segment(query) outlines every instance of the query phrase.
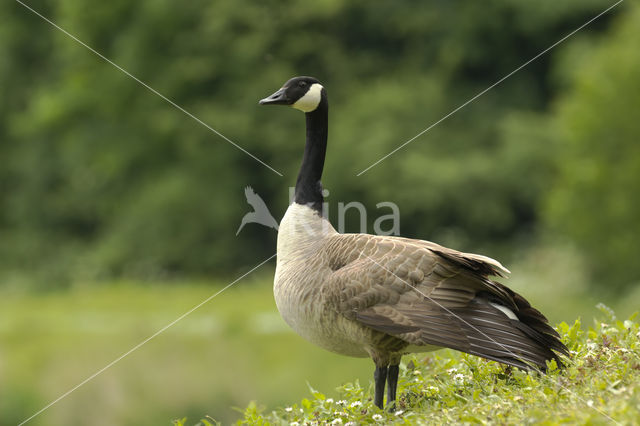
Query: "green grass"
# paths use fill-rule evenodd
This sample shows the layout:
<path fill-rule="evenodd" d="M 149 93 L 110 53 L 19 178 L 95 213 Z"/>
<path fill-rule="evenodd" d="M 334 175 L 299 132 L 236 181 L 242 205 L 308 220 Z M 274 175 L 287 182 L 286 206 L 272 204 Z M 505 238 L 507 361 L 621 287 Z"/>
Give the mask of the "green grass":
<path fill-rule="evenodd" d="M 253 399 L 264 401 L 273 406 L 282 405 L 307 391 L 306 381 L 324 387 L 333 387 L 342 380 L 369 377 L 370 364 L 357 359 L 348 359 L 320 350 L 301 339 L 281 320 L 273 301 L 271 275 L 267 275 L 251 280 L 244 280 L 215 298 L 32 420 L 28 425 L 113 425 L 170 424 L 169 419 L 185 415 L 192 417 L 207 413 L 228 424 L 239 417 L 233 407 L 244 407 Z M 16 425 L 217 291 L 224 283 L 190 283 L 157 285 L 123 282 L 99 287 L 88 286 L 47 294 L 19 294 L 0 291 L 0 425 Z M 309 365 L 324 367 L 317 370 Z"/>
<path fill-rule="evenodd" d="M 596 322 L 587 332 L 583 331 L 579 320 L 570 326 L 563 322 L 559 327 L 564 341 L 572 352 L 573 356 L 566 369 L 559 370 L 553 361 L 548 375 L 511 369 L 476 357 L 449 351 L 426 357 L 422 356 L 405 357 L 400 377 L 398 406 L 391 412 L 380 410 L 371 401 L 371 386 L 363 387 L 357 383 L 340 386 L 338 398 L 329 398 L 312 388 L 310 397 L 274 411 L 268 411 L 256 403 L 249 404 L 238 424 L 291 424 L 295 425 L 330 424 L 523 424 L 635 424 L 640 420 L 640 324 L 631 320 L 620 321 L 611 316 L 603 322 Z M 175 423 L 185 424 L 184 420 Z"/>
<path fill-rule="evenodd" d="M 279 316 L 272 295 L 272 271 L 264 271 L 264 275 L 248 277 L 218 296 L 32 420 L 28 425 L 109 425 L 170 424 L 170 419 L 189 417 L 189 424 L 206 415 L 225 424 L 236 421 L 255 400 L 253 411 L 266 406 L 261 412 L 271 420 L 271 411 L 286 415 L 274 419 L 287 422 L 290 413 L 283 410 L 309 393 L 308 383 L 336 402 L 323 402 L 334 411 L 352 409 L 336 405 L 340 399 L 359 400 L 367 407 L 373 368 L 370 360 L 344 357 L 327 352 L 305 341 L 289 329 Z M 16 425 L 214 293 L 229 282 L 212 282 L 148 284 L 130 282 L 77 286 L 69 290 L 34 294 L 0 286 L 0 425 Z M 617 301 L 591 294 L 578 257 L 565 250 L 546 249 L 530 252 L 509 266 L 514 275 L 506 283 L 522 293 L 555 324 L 581 316 L 589 325 L 599 312 L 594 307 L 600 299 L 614 307 L 621 317 L 626 317 L 640 306 L 640 290 L 632 290 Z M 427 397 L 414 388 L 416 396 L 406 404 L 418 401 L 427 407 L 444 407 L 453 416 L 458 408 L 445 406 L 455 399 L 463 410 L 470 410 L 470 384 L 460 385 L 459 395 L 447 387 L 453 379 L 446 369 L 457 367 L 462 375 L 473 376 L 473 365 L 481 366 L 488 375 L 473 379 L 498 395 L 496 385 L 491 380 L 503 380 L 508 386 L 515 380 L 524 380 L 517 371 L 508 380 L 499 378 L 502 367 L 453 352 L 443 351 L 414 359 L 415 369 L 430 381 L 415 386 L 438 386 L 440 394 Z M 478 405 L 487 404 L 493 397 L 480 391 Z M 404 370 L 403 389 L 410 389 L 408 372 Z M 418 405 L 407 405 L 408 421 L 412 421 L 411 407 Z M 586 414 L 594 411 L 576 402 Z M 520 409 L 519 400 L 514 400 L 512 410 Z M 374 413 L 368 409 L 363 418 L 369 418 Z M 539 384 L 548 379 L 532 377 Z M 296 409 L 309 410 L 297 402 Z M 309 403 L 317 405 L 318 401 L 312 396 Z"/>

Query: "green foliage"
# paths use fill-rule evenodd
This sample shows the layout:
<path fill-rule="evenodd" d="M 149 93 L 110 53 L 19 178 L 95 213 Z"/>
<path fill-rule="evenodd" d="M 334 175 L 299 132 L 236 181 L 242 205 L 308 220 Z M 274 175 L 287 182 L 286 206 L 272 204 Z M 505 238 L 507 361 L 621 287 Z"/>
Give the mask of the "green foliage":
<path fill-rule="evenodd" d="M 624 321 L 616 321 L 614 316 L 609 315 L 605 322 L 597 321 L 586 332 L 582 330 L 580 319 L 572 325 L 563 322 L 558 327 L 564 342 L 571 350 L 572 357 L 565 369 L 558 369 L 553 361 L 547 375 L 513 369 L 469 355 L 451 352 L 427 356 L 412 356 L 401 369 L 397 407 L 390 411 L 380 410 L 372 404 L 371 389 L 362 388 L 358 383 L 345 385 L 339 388 L 340 399 L 327 398 L 321 393 L 311 388 L 311 398 L 267 413 L 263 410 L 256 410 L 256 403 L 251 403 L 237 424 L 278 424 L 301 425 L 332 424 L 491 424 L 608 424 L 611 420 L 621 424 L 633 424 L 640 417 L 640 325 L 634 320 L 635 315 Z"/>
<path fill-rule="evenodd" d="M 0 83 L 3 95 L 0 111 L 0 280 L 22 285 L 27 277 L 47 287 L 88 279 L 123 276 L 151 279 L 180 276 L 231 276 L 237 268 L 273 254 L 275 232 L 250 224 L 238 237 L 234 236 L 243 214 L 249 210 L 242 189 L 251 184 L 279 217 L 287 206 L 288 186 L 293 185 L 302 150 L 303 122 L 297 113 L 260 109 L 255 102 L 294 74 L 313 74 L 327 84 L 332 107 L 330 148 L 324 177 L 332 213 L 338 201 L 362 201 L 372 213 L 378 201 L 396 201 L 402 213 L 401 232 L 407 236 L 432 239 L 470 251 L 487 245 L 507 252 L 537 229 L 540 205 L 549 186 L 555 153 L 545 148 L 548 138 L 538 117 L 555 98 L 556 86 L 551 55 L 540 59 L 361 177 L 354 175 L 526 61 L 609 4 L 606 0 L 522 2 L 507 0 L 426 3 L 383 1 L 373 6 L 363 0 L 232 2 L 193 1 L 178 8 L 171 1 L 88 3 L 66 0 L 33 4 L 44 15 L 284 174 L 282 179 L 13 1 L 1 4 L 0 51 Z M 598 35 L 607 29 L 608 15 L 586 30 Z M 630 58 L 624 69 L 635 66 Z"/>
<path fill-rule="evenodd" d="M 547 220 L 557 232 L 570 238 L 588 255 L 591 270 L 596 274 L 596 280 L 615 290 L 640 283 L 640 264 L 637 260 L 638 240 L 640 233 L 640 199 L 637 195 L 637 185 L 640 180 L 640 122 L 636 114 L 640 109 L 640 56 L 635 41 L 640 35 L 640 9 L 636 2 L 628 5 L 628 13 L 621 17 L 614 31 L 596 43 L 576 49 L 564 65 L 563 71 L 571 83 L 559 101 L 554 125 L 558 127 L 557 142 L 557 176 L 554 180 L 545 211 Z"/>
<path fill-rule="evenodd" d="M 194 426 L 216 426 L 221 425 L 221 422 L 219 422 L 209 416 L 204 416 L 206 417 L 202 419 L 193 425 Z M 180 419 L 176 419 L 172 421 L 173 426 L 187 426 L 187 418 L 185 417 Z"/>
<path fill-rule="evenodd" d="M 206 414 L 226 425 L 238 419 L 239 415 L 232 407 L 247 407 L 250 400 L 257 400 L 252 413 L 256 419 L 264 417 L 276 407 L 287 407 L 294 401 L 302 408 L 300 399 L 309 392 L 307 381 L 315 390 L 307 399 L 314 405 L 316 389 L 328 400 L 365 401 L 371 393 L 370 385 L 373 368 L 371 360 L 345 357 L 325 351 L 302 339 L 285 324 L 274 306 L 271 283 L 273 271 L 267 269 L 258 277 L 242 280 L 183 319 L 35 418 L 33 425 L 92 425 L 97 417 L 104 424 L 124 425 L 167 424 L 167 420 L 187 416 L 191 426 Z M 218 281 L 147 284 L 127 281 L 83 286 L 43 294 L 0 289 L 0 366 L 0 425 L 17 424 L 213 294 L 229 282 Z M 572 277 L 575 266 L 568 256 L 555 251 L 542 250 L 546 256 L 513 268 L 515 277 L 510 284 L 521 292 L 554 323 L 567 321 L 570 325 L 579 314 L 589 324 L 594 315 L 603 316 L 607 324 L 621 325 L 607 312 L 592 309 L 595 304 L 586 288 L 576 291 L 579 276 L 559 284 L 546 277 L 553 276 Z M 609 302 L 622 319 L 640 307 L 639 295 L 630 294 L 622 300 Z M 585 338 L 575 326 L 572 332 L 565 331 L 568 346 Z M 446 363 L 450 353 L 435 353 Z M 452 367 L 460 362 L 458 356 L 452 353 Z M 353 381 L 336 391 L 335 385 Z M 416 365 L 422 363 L 422 358 L 415 358 Z"/>
<path fill-rule="evenodd" d="M 300 338 L 281 319 L 273 302 L 271 281 L 272 271 L 265 271 L 263 278 L 239 282 L 168 329 L 35 418 L 28 424 L 78 426 L 95 424 L 96 420 L 109 425 L 167 424 L 167 420 L 188 415 L 190 426 L 206 414 L 226 425 L 239 417 L 233 407 L 245 407 L 251 399 L 258 399 L 271 406 L 281 405 L 306 391 L 305 379 L 325 389 L 344 379 L 369 378 L 370 364 L 359 359 L 349 359 L 321 350 Z M 0 290 L 0 418 L 0 425 L 16 425 L 222 288 L 227 282 L 206 281 L 201 283 L 185 282 L 152 285 L 136 282 L 114 282 L 103 285 L 91 285 L 42 294 L 31 293 L 13 294 L 4 289 Z M 326 366 L 328 370 L 308 369 L 309 364 Z"/>

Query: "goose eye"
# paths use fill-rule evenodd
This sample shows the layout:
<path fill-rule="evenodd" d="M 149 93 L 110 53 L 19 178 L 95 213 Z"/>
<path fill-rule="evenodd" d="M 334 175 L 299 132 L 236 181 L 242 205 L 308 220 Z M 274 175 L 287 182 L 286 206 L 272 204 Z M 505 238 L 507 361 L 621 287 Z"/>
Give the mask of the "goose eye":
<path fill-rule="evenodd" d="M 299 87 L 304 87 L 308 84 L 306 82 L 302 81 L 301 80 L 298 84 Z"/>

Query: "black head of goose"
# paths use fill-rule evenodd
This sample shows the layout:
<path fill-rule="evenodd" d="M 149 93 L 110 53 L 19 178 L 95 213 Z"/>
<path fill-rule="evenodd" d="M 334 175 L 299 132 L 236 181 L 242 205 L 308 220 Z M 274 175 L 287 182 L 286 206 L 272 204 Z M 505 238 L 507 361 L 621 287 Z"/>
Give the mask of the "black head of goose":
<path fill-rule="evenodd" d="M 412 352 L 425 352 L 447 347 L 524 369 L 546 370 L 546 361 L 553 360 L 562 365 L 559 354 L 568 355 L 568 351 L 546 318 L 520 295 L 488 277 L 505 275 L 510 272 L 498 262 L 485 256 L 460 252 L 427 241 L 388 236 L 338 233 L 322 215 L 322 187 L 320 181 L 324 164 L 328 129 L 328 109 L 327 92 L 317 79 L 310 77 L 294 77 L 272 95 L 261 100 L 260 104 L 289 105 L 304 112 L 306 117 L 306 142 L 303 159 L 296 184 L 294 199 L 280 223 L 277 246 L 278 259 L 274 283 L 274 296 L 282 317 L 300 335 L 323 348 L 343 355 L 372 358 L 376 366 L 374 374 L 375 390 L 374 403 L 382 409 L 385 383 L 388 383 L 387 404 L 395 402 L 400 359 L 402 355 Z"/>

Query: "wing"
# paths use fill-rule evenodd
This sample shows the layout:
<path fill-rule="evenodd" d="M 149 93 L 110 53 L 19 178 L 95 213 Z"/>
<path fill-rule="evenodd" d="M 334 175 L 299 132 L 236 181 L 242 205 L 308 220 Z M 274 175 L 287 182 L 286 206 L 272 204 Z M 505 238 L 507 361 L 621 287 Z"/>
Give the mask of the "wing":
<path fill-rule="evenodd" d="M 545 368 L 547 360 L 556 359 L 559 364 L 560 360 L 554 350 L 567 355 L 567 350 L 559 340 L 557 332 L 548 325 L 548 321 L 522 297 L 503 285 L 489 279 L 489 275 L 501 275 L 509 272 L 496 261 L 483 256 L 463 253 L 425 241 L 357 234 L 339 234 L 331 238 L 328 254 L 333 272 L 325 286 L 327 296 L 335 298 L 334 302 L 343 315 L 368 327 L 396 337 L 411 344 L 443 346 L 523 368 Z"/>
<path fill-rule="evenodd" d="M 246 188 L 245 186 L 245 196 L 248 203 L 253 206 L 257 198 L 259 198 L 251 186 L 247 186 Z"/>
<path fill-rule="evenodd" d="M 269 211 L 266 205 L 260 196 L 248 185 L 245 189 L 245 195 L 248 203 L 253 207 L 255 211 Z"/>

